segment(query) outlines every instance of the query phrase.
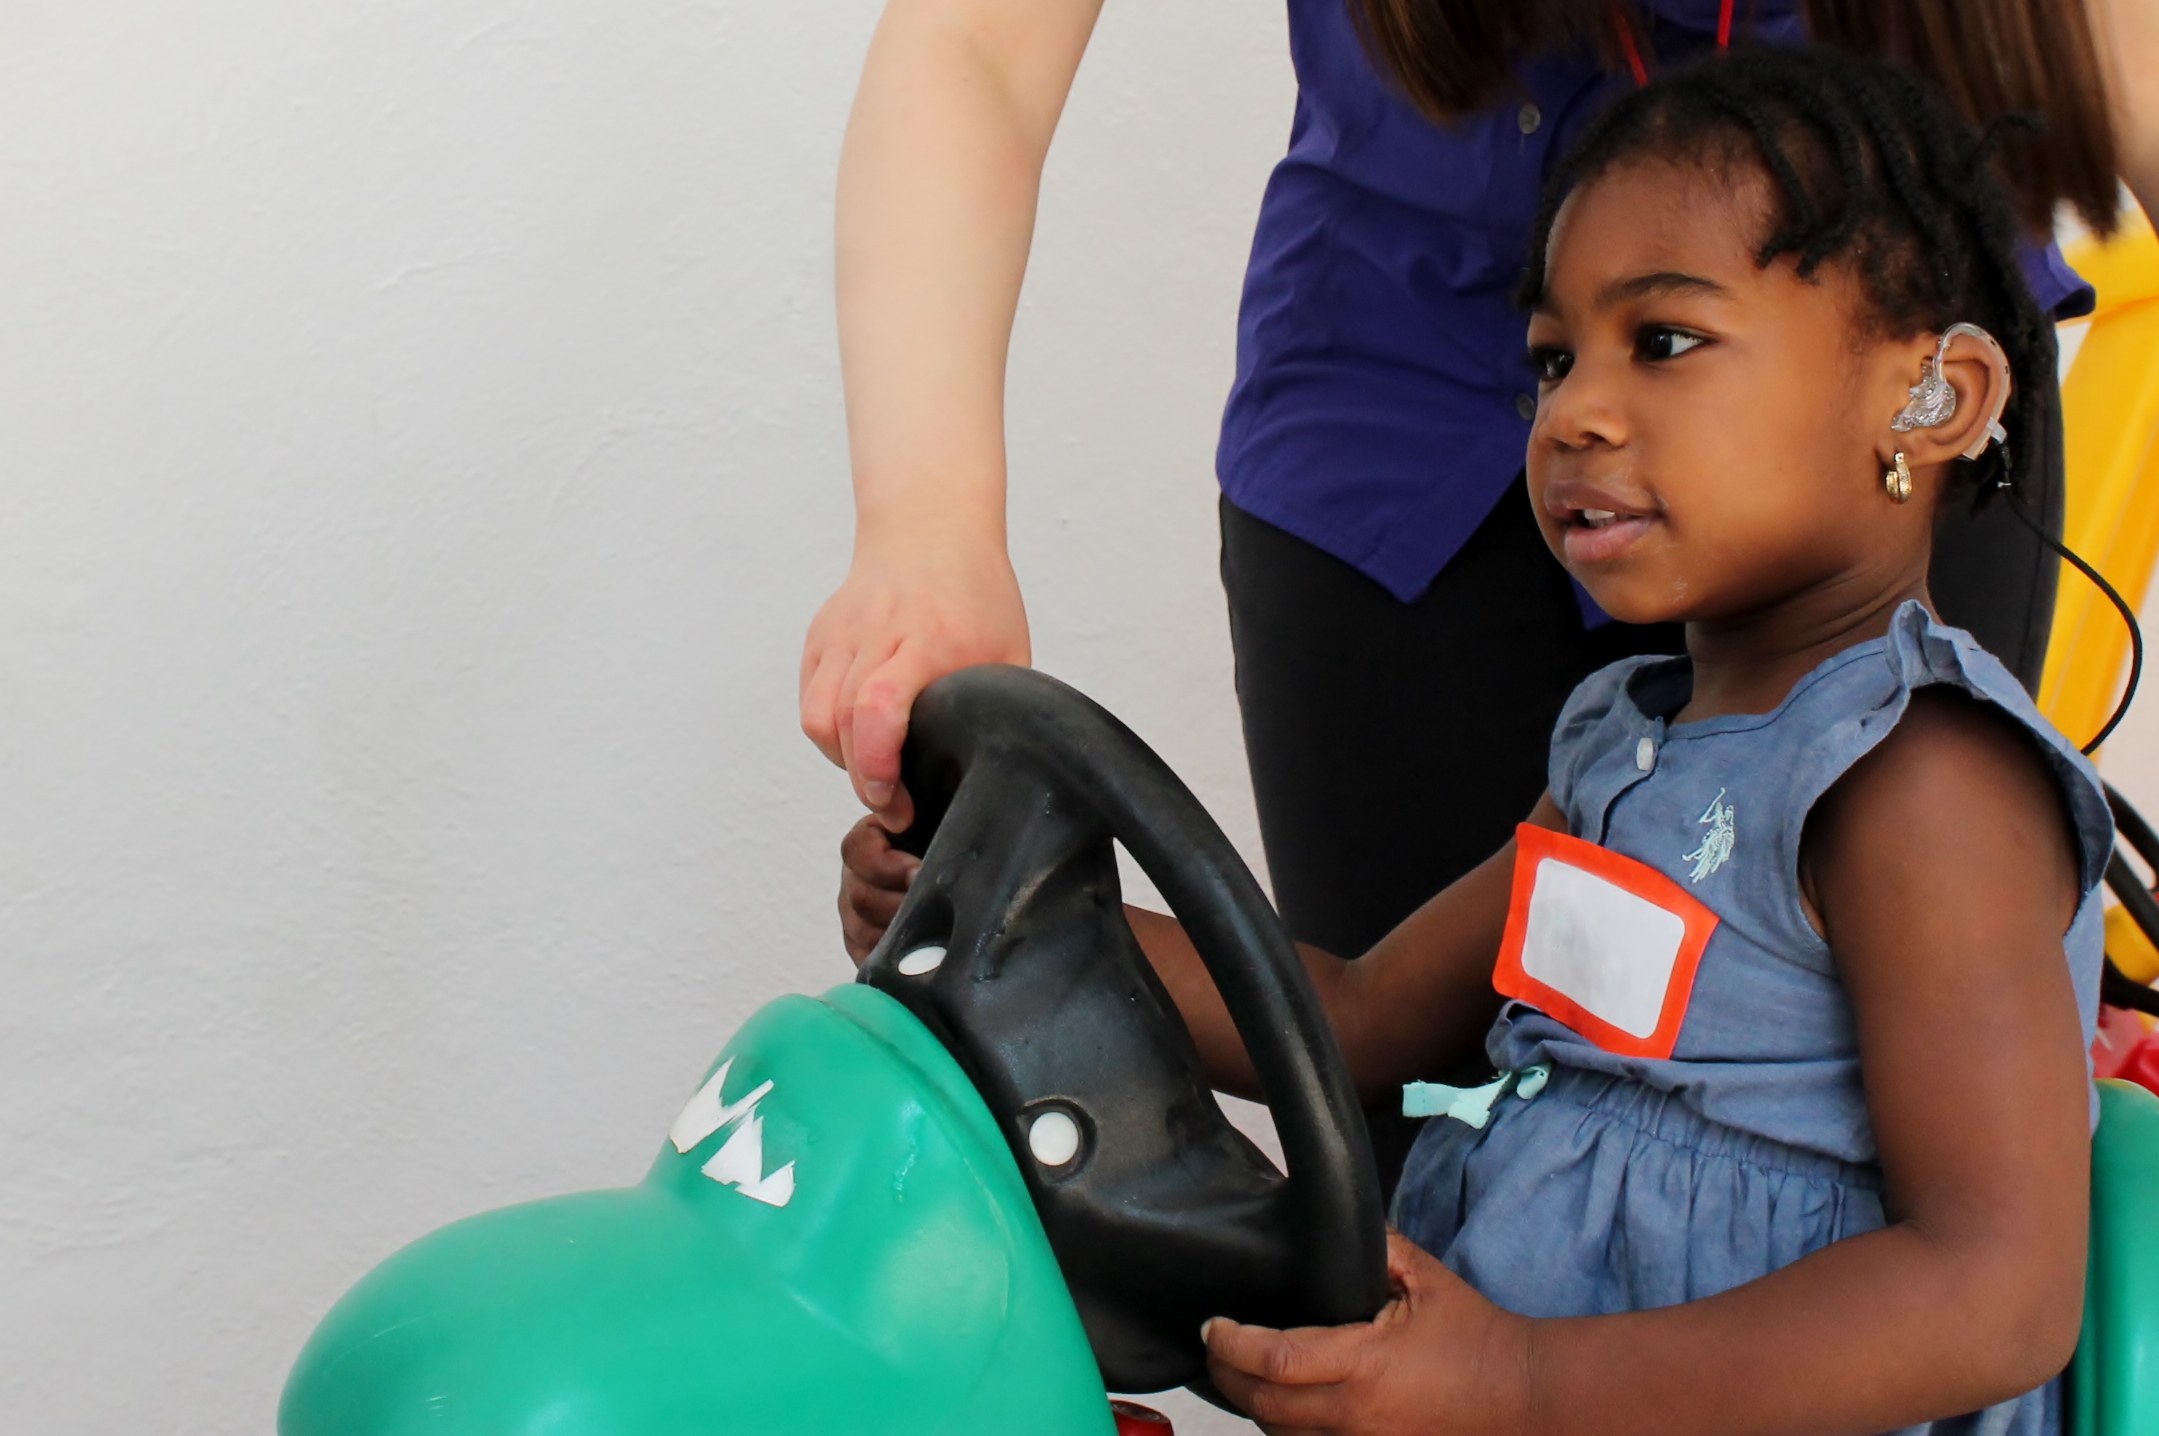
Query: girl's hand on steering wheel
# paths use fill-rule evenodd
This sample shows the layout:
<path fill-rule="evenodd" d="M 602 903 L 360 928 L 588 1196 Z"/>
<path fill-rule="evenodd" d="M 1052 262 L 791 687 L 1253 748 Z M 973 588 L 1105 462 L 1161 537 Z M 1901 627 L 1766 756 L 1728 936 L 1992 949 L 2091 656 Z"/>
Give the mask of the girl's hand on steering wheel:
<path fill-rule="evenodd" d="M 941 548 L 899 539 L 874 551 L 858 551 L 848 576 L 813 619 L 805 644 L 800 679 L 801 728 L 833 762 L 847 769 L 859 798 L 890 831 L 904 831 L 913 821 L 912 803 L 900 781 L 900 757 L 912 704 L 923 687 L 949 672 L 980 663 L 1028 664 L 1030 652 L 1027 624 L 1018 584 L 1000 540 L 952 546 L 947 533 Z"/>
<path fill-rule="evenodd" d="M 920 860 L 892 845 L 889 834 L 874 814 L 858 821 L 843 839 L 841 850 L 843 869 L 838 903 L 847 953 L 858 967 L 865 961 L 895 917 L 920 865 Z"/>
<path fill-rule="evenodd" d="M 1506 1433 L 1527 1430 L 1529 1320 L 1496 1307 L 1436 1259 L 1390 1230 L 1388 1263 L 1393 1299 L 1370 1323 L 1283 1331 L 1216 1318 L 1204 1327 L 1211 1375 L 1218 1388 L 1273 1436 L 1435 1436 L 1441 1433 Z"/>

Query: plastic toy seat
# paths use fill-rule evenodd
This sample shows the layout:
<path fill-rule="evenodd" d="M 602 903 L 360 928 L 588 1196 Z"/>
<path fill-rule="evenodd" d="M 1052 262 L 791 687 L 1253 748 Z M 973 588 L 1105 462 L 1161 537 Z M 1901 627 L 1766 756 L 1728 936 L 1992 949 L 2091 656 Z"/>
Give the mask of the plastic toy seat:
<path fill-rule="evenodd" d="M 2159 1427 L 2159 1201 L 2159 1097 L 2130 1082 L 2100 1081 L 2101 1121 L 2094 1140 L 2091 1245 L 2083 1332 L 2070 1373 L 2071 1429 L 2077 1436 L 2136 1436 Z"/>

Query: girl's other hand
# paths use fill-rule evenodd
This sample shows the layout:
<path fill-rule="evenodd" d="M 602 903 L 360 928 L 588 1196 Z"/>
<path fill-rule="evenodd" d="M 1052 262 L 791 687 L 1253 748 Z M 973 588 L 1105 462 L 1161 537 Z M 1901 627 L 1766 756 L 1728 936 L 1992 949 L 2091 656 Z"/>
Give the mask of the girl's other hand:
<path fill-rule="evenodd" d="M 885 828 L 873 814 L 858 821 L 841 842 L 843 869 L 838 904 L 847 952 L 858 968 L 864 962 L 894 918 L 920 866 L 920 860 L 894 847 Z"/>
<path fill-rule="evenodd" d="M 1506 1433 L 1527 1430 L 1529 1322 L 1490 1303 L 1444 1265 L 1398 1233 L 1389 1232 L 1389 1273 L 1395 1298 L 1369 1323 L 1282 1331 L 1216 1318 L 1204 1327 L 1211 1375 L 1219 1389 L 1273 1436 L 1436 1436 L 1440 1433 Z"/>
<path fill-rule="evenodd" d="M 1026 619 L 1016 578 L 1001 544 L 990 543 L 962 552 L 935 553 L 913 548 L 906 558 L 889 559 L 859 552 L 845 581 L 823 606 L 808 631 L 800 670 L 801 728 L 830 759 L 847 770 L 860 799 L 890 831 L 903 831 L 912 823 L 912 802 L 900 783 L 900 753 L 913 700 L 931 681 L 957 669 L 981 663 L 1027 664 L 1030 654 Z"/>

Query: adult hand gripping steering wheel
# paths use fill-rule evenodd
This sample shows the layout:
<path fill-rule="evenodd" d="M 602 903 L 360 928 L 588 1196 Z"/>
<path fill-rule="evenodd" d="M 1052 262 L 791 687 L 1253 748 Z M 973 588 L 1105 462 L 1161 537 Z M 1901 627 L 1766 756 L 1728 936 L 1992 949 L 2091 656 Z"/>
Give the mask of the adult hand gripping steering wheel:
<path fill-rule="evenodd" d="M 1213 1314 L 1280 1327 L 1367 1321 L 1388 1299 L 1380 1189 L 1359 1104 L 1327 1020 L 1289 937 L 1227 838 L 1169 768 L 1117 719 L 1073 689 L 1033 670 L 987 665 L 945 676 L 917 698 L 902 767 L 919 816 L 899 844 L 924 858 L 906 901 L 859 977 L 897 999 L 938 1035 L 970 1075 L 1011 1144 L 1111 1391 L 1207 1385 L 1198 1325 Z M 1181 919 L 1241 1034 L 1275 1118 L 1289 1172 L 1284 1176 L 1220 1113 L 1185 1025 L 1124 920 L 1112 840 L 1123 843 Z"/>

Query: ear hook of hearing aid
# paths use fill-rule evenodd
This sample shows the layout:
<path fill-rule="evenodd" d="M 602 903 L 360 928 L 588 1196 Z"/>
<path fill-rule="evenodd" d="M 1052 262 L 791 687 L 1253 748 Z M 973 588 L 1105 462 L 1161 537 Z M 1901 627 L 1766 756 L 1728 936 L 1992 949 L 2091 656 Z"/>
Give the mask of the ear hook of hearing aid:
<path fill-rule="evenodd" d="M 1940 337 L 1936 356 L 1922 360 L 1922 374 L 1919 383 L 1909 388 L 1907 405 L 1891 421 L 1892 430 L 1900 433 L 1943 425 L 1955 415 L 1958 405 L 1957 394 L 1942 372 L 1950 342 L 1960 335 L 1976 340 L 1982 357 L 1995 376 L 1988 421 L 1961 457 L 1976 460 L 1991 442 L 2006 443 L 2007 435 L 2000 421 L 2011 392 L 2010 366 L 2006 353 L 1992 335 L 1977 325 L 1961 322 L 1948 327 Z"/>

